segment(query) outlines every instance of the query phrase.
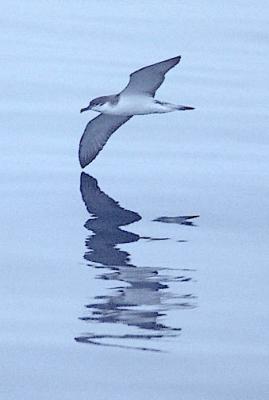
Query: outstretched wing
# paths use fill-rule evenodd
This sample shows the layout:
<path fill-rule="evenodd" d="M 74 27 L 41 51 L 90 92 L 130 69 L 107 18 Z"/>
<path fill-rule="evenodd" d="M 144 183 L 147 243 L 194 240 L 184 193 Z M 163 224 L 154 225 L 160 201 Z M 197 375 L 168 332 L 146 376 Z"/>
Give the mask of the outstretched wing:
<path fill-rule="evenodd" d="M 97 180 L 86 173 L 82 172 L 81 174 L 80 187 L 82 198 L 89 213 L 93 214 L 96 217 L 101 221 L 104 221 L 108 228 L 110 226 L 117 227 L 127 225 L 140 220 L 141 216 L 137 213 L 127 209 L 125 209 L 119 205 L 119 203 L 110 197 L 99 188 Z"/>
<path fill-rule="evenodd" d="M 79 148 L 79 159 L 81 167 L 83 168 L 87 165 L 92 162 L 101 150 L 106 143 L 109 138 L 117 129 L 131 118 L 131 116 L 112 115 L 104 114 L 100 114 L 100 115 L 90 121 L 89 121 L 81 138 Z"/>
<path fill-rule="evenodd" d="M 179 62 L 182 56 L 178 56 L 146 67 L 140 69 L 134 72 L 130 75 L 130 79 L 128 84 L 125 88 L 120 94 L 126 95 L 145 94 L 154 97 L 157 90 L 163 82 L 165 78 L 165 74 Z"/>

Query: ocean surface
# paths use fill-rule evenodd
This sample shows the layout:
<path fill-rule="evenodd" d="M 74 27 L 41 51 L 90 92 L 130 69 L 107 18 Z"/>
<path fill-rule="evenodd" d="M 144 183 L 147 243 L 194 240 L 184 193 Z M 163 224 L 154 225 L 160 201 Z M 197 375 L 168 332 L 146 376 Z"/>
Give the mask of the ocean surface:
<path fill-rule="evenodd" d="M 108 400 L 263 400 L 269 397 L 269 289 L 268 198 L 269 194 L 268 71 L 269 1 L 129 1 L 17 1 L 3 2 L 0 15 L 1 37 L 0 101 L 1 149 L 0 217 L 1 221 L 1 321 L 0 342 L 1 364 L 0 400 Z M 181 54 L 181 63 L 170 71 L 155 98 L 195 107 L 195 111 L 134 117 L 113 135 L 96 160 L 81 173 L 77 154 L 79 141 L 87 122 L 96 115 L 92 112 L 80 114 L 79 110 L 95 97 L 119 92 L 127 83 L 129 73 L 139 68 Z M 192 219 L 170 219 L 179 216 L 198 216 Z"/>

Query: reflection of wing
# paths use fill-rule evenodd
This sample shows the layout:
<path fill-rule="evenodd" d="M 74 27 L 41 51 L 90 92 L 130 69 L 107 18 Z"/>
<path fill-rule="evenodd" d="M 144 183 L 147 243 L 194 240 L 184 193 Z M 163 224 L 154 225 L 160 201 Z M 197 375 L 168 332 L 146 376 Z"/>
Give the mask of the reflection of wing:
<path fill-rule="evenodd" d="M 80 141 L 79 152 L 79 158 L 82 169 L 87 165 L 94 160 L 97 155 L 102 149 L 111 135 L 122 125 L 132 117 L 130 116 L 110 115 L 102 114 L 88 122 L 82 137 Z"/>
<path fill-rule="evenodd" d="M 83 200 L 89 213 L 93 214 L 97 217 L 103 220 L 110 224 L 117 226 L 122 226 L 130 224 L 141 219 L 140 215 L 132 211 L 122 208 L 116 201 L 112 199 L 103 192 L 102 192 L 98 186 L 96 179 L 82 172 L 81 179 L 80 188 Z"/>
<path fill-rule="evenodd" d="M 141 94 L 145 94 L 154 97 L 156 90 L 160 87 L 163 82 L 165 78 L 165 74 L 179 62 L 182 56 L 178 56 L 146 67 L 140 69 L 134 72 L 130 75 L 130 79 L 128 84 L 125 89 L 121 93 L 122 95 Z"/>

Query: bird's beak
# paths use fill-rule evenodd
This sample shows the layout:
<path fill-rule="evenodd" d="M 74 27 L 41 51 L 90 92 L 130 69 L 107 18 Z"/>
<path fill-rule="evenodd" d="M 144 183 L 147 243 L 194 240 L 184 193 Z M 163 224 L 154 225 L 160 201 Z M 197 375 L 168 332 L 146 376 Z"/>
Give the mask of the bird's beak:
<path fill-rule="evenodd" d="M 90 106 L 83 108 L 80 110 L 80 114 L 81 113 L 90 109 Z"/>

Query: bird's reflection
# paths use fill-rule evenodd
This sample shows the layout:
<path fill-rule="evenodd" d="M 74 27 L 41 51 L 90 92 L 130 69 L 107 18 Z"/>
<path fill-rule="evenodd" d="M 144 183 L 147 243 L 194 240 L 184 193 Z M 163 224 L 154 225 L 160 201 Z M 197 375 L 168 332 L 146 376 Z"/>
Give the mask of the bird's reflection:
<path fill-rule="evenodd" d="M 149 340 L 180 335 L 181 328 L 166 325 L 165 319 L 170 309 L 189 308 L 194 307 L 194 297 L 191 293 L 172 294 L 168 287 L 172 282 L 183 283 L 191 281 L 191 270 L 184 269 L 147 266 L 136 266 L 131 263 L 130 254 L 126 251 L 121 250 L 118 246 L 122 244 L 136 242 L 142 239 L 154 239 L 123 230 L 122 227 L 141 220 L 141 216 L 137 213 L 123 208 L 114 200 L 101 191 L 96 180 L 83 172 L 81 176 L 80 187 L 82 198 L 91 217 L 84 225 L 92 233 L 86 240 L 86 251 L 84 257 L 87 261 L 89 266 L 96 268 L 99 272 L 96 278 L 113 282 L 116 287 L 108 289 L 105 295 L 95 296 L 94 301 L 86 306 L 87 314 L 79 319 L 92 323 L 92 331 L 77 337 L 76 341 L 98 345 L 129 348 L 156 351 L 160 350 L 149 345 Z"/>

